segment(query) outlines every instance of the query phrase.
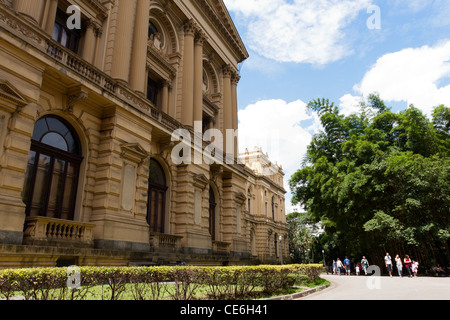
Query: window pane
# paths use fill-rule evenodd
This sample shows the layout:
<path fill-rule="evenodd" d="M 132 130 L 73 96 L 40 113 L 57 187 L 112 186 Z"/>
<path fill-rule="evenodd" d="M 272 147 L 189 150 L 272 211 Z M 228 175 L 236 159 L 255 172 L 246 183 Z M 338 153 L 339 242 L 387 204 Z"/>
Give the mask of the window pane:
<path fill-rule="evenodd" d="M 51 158 L 45 155 L 40 155 L 39 160 L 36 176 L 33 196 L 32 197 L 32 201 L 30 213 L 30 216 L 34 216 L 45 215 L 43 211 L 47 193 L 47 188 L 49 181 L 49 170 Z"/>
<path fill-rule="evenodd" d="M 61 26 L 59 24 L 55 23 L 53 33 L 52 39 L 59 42 L 59 38 L 61 30 Z"/>
<path fill-rule="evenodd" d="M 49 196 L 47 213 L 46 216 L 49 217 L 59 218 L 59 213 L 58 213 L 61 202 L 61 195 L 64 190 L 62 189 L 64 177 L 64 173 L 66 164 L 66 162 L 55 158 L 51 184 L 51 188 Z"/>
<path fill-rule="evenodd" d="M 36 152 L 32 151 L 29 152 L 27 166 L 25 177 L 24 187 L 22 193 L 23 200 L 25 204 L 28 204 L 30 197 L 30 192 L 32 179 L 34 164 L 35 164 Z"/>
<path fill-rule="evenodd" d="M 46 117 L 45 119 L 48 125 L 49 131 L 52 131 L 60 133 L 63 137 L 64 136 L 69 132 L 69 128 L 66 126 L 67 125 L 57 118 L 51 117 Z"/>
<path fill-rule="evenodd" d="M 68 146 L 66 141 L 59 133 L 51 132 L 49 133 L 48 133 L 42 138 L 41 142 L 47 145 L 66 151 L 69 151 Z"/>
<path fill-rule="evenodd" d="M 46 118 L 43 118 L 39 120 L 35 123 L 32 139 L 32 140 L 39 141 L 40 141 L 42 137 L 45 133 L 49 131 L 49 129 L 47 125 Z"/>
<path fill-rule="evenodd" d="M 160 164 L 156 161 L 152 159 L 151 159 L 150 163 L 149 180 L 151 183 L 158 184 L 162 186 L 166 186 L 166 181 L 164 172 Z"/>
<path fill-rule="evenodd" d="M 60 42 L 63 46 L 67 46 L 68 35 L 66 30 L 64 29 L 63 28 L 61 34 L 61 38 Z"/>
<path fill-rule="evenodd" d="M 64 193 L 62 201 L 61 219 L 68 220 L 73 220 L 73 206 L 72 202 L 73 196 L 73 192 L 77 192 L 74 189 L 76 179 L 75 174 L 76 176 L 76 169 L 72 164 L 68 163 L 68 167 L 65 184 Z"/>

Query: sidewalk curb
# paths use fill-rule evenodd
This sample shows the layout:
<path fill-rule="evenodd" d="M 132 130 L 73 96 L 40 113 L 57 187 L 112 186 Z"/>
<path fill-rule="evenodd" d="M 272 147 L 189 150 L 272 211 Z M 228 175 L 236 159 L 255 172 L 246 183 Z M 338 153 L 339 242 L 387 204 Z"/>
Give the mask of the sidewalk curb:
<path fill-rule="evenodd" d="M 325 285 L 314 288 L 311 288 L 301 292 L 295 293 L 290 295 L 286 295 L 275 297 L 264 299 L 260 299 L 263 300 L 293 300 L 297 299 L 302 298 L 309 295 L 325 289 L 331 286 L 329 285 Z"/>

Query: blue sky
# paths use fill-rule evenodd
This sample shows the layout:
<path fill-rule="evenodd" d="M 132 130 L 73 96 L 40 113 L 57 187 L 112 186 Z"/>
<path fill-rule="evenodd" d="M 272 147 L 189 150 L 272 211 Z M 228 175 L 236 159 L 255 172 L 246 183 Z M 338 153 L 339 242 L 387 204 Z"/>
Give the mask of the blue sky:
<path fill-rule="evenodd" d="M 328 98 L 340 107 L 343 113 L 349 114 L 357 110 L 358 103 L 371 93 L 377 92 L 393 111 L 398 112 L 413 104 L 429 116 L 433 107 L 440 104 L 450 105 L 450 0 L 224 0 L 251 57 L 241 65 L 241 79 L 238 89 L 240 144 L 241 151 L 260 145 L 273 160 L 282 165 L 285 172 L 285 186 L 288 191 L 287 181 L 298 168 L 313 134 L 321 130 L 317 116 L 306 111 L 306 104 L 314 98 Z M 286 207 L 288 213 L 298 209 L 290 206 L 290 193 L 286 195 Z"/>

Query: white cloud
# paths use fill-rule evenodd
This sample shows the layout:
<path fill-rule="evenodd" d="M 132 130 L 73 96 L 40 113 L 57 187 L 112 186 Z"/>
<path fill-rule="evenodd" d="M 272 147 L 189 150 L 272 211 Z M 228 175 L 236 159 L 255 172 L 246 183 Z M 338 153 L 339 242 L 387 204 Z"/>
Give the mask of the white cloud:
<path fill-rule="evenodd" d="M 371 4 L 373 0 L 244 0 L 225 0 L 228 9 L 242 15 L 245 19 L 248 26 L 247 32 L 249 47 L 263 56 L 281 62 L 301 62 L 321 65 L 336 61 L 353 53 L 350 46 L 346 44 L 344 29 L 349 23 L 355 19 L 361 10 L 366 10 Z"/>
<path fill-rule="evenodd" d="M 440 82 L 450 78 L 450 40 L 446 40 L 432 47 L 426 46 L 418 48 L 409 48 L 396 52 L 387 54 L 378 59 L 374 66 L 365 75 L 361 82 L 354 87 L 355 92 L 366 97 L 371 93 L 377 92 L 384 101 L 400 102 L 405 101 L 408 105 L 413 104 L 427 114 L 431 113 L 433 107 L 443 103 L 450 107 L 450 85 L 446 85 L 440 86 Z"/>
<path fill-rule="evenodd" d="M 340 112 L 346 116 L 349 116 L 350 114 L 357 113 L 360 111 L 361 102 L 363 101 L 362 97 L 358 96 L 354 96 L 350 94 L 347 94 L 340 98 Z"/>
<path fill-rule="evenodd" d="M 239 138 L 240 152 L 244 152 L 246 147 L 251 152 L 255 146 L 261 147 L 263 152 L 267 152 L 271 161 L 276 162 L 283 167 L 285 175 L 285 188 L 288 192 L 286 196 L 286 212 L 289 213 L 294 210 L 290 203 L 291 196 L 289 194 L 288 181 L 293 173 L 300 169 L 301 163 L 314 133 L 318 131 L 319 121 L 318 117 L 314 114 L 308 114 L 306 107 L 306 103 L 300 100 L 289 103 L 283 100 L 264 100 L 248 106 L 244 109 L 239 111 Z M 301 121 L 307 121 L 311 124 L 305 128 L 301 126 Z"/>

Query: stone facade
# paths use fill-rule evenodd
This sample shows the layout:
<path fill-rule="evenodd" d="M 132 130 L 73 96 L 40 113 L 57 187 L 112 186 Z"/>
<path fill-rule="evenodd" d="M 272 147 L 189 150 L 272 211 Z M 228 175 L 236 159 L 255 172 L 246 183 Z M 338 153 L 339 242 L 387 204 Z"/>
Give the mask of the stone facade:
<path fill-rule="evenodd" d="M 0 267 L 74 264 L 101 265 L 119 265 L 165 263 L 180 261 L 195 264 L 240 264 L 277 262 L 287 251 L 287 230 L 284 209 L 284 193 L 281 167 L 267 175 L 254 168 L 269 163 L 265 156 L 249 159 L 248 152 L 239 158 L 237 143 L 224 134 L 223 146 L 234 163 L 175 163 L 172 152 L 180 142 L 173 139 L 173 131 L 184 129 L 193 136 L 209 129 L 236 130 L 238 126 L 236 90 L 239 80 L 237 65 L 249 56 L 222 0 L 200 0 L 185 1 L 167 0 L 0 0 Z M 68 29 L 67 19 L 78 20 L 82 23 L 79 29 Z M 199 146 L 191 145 L 192 154 L 198 154 Z M 204 141 L 199 148 L 209 146 Z"/>

